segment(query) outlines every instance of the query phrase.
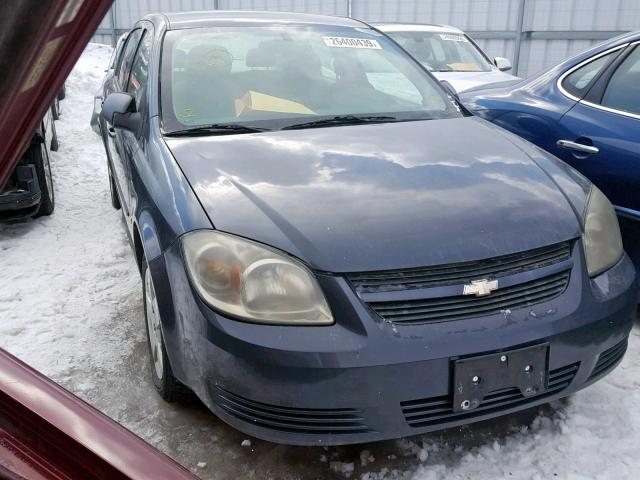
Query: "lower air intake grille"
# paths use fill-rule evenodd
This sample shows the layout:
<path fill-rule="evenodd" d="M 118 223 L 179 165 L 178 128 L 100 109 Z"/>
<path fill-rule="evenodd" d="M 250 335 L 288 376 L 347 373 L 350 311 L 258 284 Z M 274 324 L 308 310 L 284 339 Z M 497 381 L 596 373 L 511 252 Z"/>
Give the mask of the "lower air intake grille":
<path fill-rule="evenodd" d="M 348 408 L 326 409 L 309 409 L 275 406 L 246 399 L 217 386 L 216 391 L 216 404 L 229 414 L 243 421 L 265 428 L 290 432 L 314 434 L 351 434 L 362 433 L 372 431 L 363 422 L 363 416 L 360 410 Z"/>
<path fill-rule="evenodd" d="M 543 278 L 499 289 L 486 297 L 475 297 L 464 295 L 405 301 L 372 302 L 368 304 L 373 311 L 386 321 L 399 324 L 418 324 L 442 322 L 495 314 L 499 313 L 504 310 L 520 308 L 551 300 L 563 293 L 567 286 L 569 279 L 570 271 L 566 270 Z"/>
<path fill-rule="evenodd" d="M 593 370 L 589 377 L 590 380 L 599 376 L 611 370 L 623 357 L 626 351 L 628 343 L 628 339 L 626 339 L 600 354 Z"/>
<path fill-rule="evenodd" d="M 544 393 L 525 398 L 517 388 L 498 390 L 487 394 L 480 406 L 469 412 L 454 413 L 451 395 L 401 402 L 401 407 L 407 423 L 412 427 L 418 428 L 432 426 L 449 422 L 477 417 L 490 413 L 495 413 L 500 411 L 527 404 L 558 393 L 564 390 L 570 385 L 578 370 L 579 362 L 549 372 L 548 387 Z"/>

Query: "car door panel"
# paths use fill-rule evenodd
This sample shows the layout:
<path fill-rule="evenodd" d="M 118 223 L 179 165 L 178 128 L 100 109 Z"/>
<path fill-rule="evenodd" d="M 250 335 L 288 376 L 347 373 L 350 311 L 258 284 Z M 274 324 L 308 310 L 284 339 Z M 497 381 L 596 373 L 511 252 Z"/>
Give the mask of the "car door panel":
<path fill-rule="evenodd" d="M 129 217 L 132 211 L 130 203 L 129 172 L 128 164 L 129 152 L 127 146 L 127 132 L 121 129 L 115 129 L 107 124 L 107 135 L 111 158 L 113 165 L 115 178 L 125 216 Z M 109 93 L 126 91 L 126 87 L 133 62 L 142 34 L 142 29 L 138 27 L 131 32 L 128 37 L 122 51 L 122 58 L 118 60 L 113 80 L 106 88 L 110 89 Z"/>
<path fill-rule="evenodd" d="M 462 94 L 463 102 L 475 113 L 548 151 L 553 152 L 555 148 L 555 144 L 559 137 L 558 124 L 563 115 L 575 105 L 575 101 L 561 94 L 550 81 L 545 79 L 544 86 L 539 92 L 527 87 L 517 88 L 512 90 L 508 88 L 490 89 L 485 94 L 479 93 L 470 98 Z"/>
<path fill-rule="evenodd" d="M 131 132 L 127 131 L 121 132 L 122 138 L 123 154 L 126 159 L 126 167 L 127 171 L 126 182 L 126 187 L 129 194 L 128 200 L 131 213 L 131 215 L 138 210 L 138 199 L 133 184 L 133 180 L 135 165 L 139 161 L 141 157 L 144 158 L 144 152 L 140 145 L 146 143 L 146 140 L 137 136 Z"/>
<path fill-rule="evenodd" d="M 115 129 L 107 124 L 104 120 L 98 119 L 101 125 L 103 139 L 107 152 L 108 160 L 110 163 L 119 193 L 119 197 L 123 196 L 120 185 L 120 180 L 122 173 L 121 163 L 118 157 L 120 155 L 117 149 L 117 145 L 115 139 Z M 101 96 L 103 102 L 109 94 L 119 91 L 118 80 L 118 67 L 122 59 L 124 47 L 128 37 L 128 33 L 121 37 L 111 60 L 104 83 L 103 81 Z M 125 211 L 128 206 L 124 205 Z"/>
<path fill-rule="evenodd" d="M 636 212 L 640 221 L 640 112 L 626 112 L 618 109 L 640 110 L 636 83 L 640 75 L 640 48 L 631 45 L 611 65 L 608 70 L 594 85 L 585 97 L 579 102 L 562 118 L 560 125 L 565 134 L 564 140 L 591 147 L 590 149 L 577 147 L 569 144 L 568 148 L 558 149 L 558 153 L 564 160 L 593 181 L 608 197 L 620 211 L 624 209 Z"/>
<path fill-rule="evenodd" d="M 557 153 L 561 158 L 593 181 L 616 206 L 640 211 L 640 120 L 601 110 L 580 102 L 561 120 L 561 124 L 566 133 L 567 140 L 596 147 L 599 151 L 593 154 L 581 154 L 569 149 L 558 149 Z"/>
<path fill-rule="evenodd" d="M 127 183 L 131 212 L 138 212 L 138 206 L 137 189 L 133 186 L 134 178 L 140 171 L 140 165 L 146 165 L 147 161 L 146 154 L 148 138 L 148 82 L 150 58 L 153 40 L 153 32 L 149 24 L 143 33 L 135 56 L 127 86 L 126 91 L 134 97 L 136 105 L 136 111 L 140 113 L 142 120 L 139 132 L 133 132 L 122 130 L 121 134 L 127 166 Z"/>

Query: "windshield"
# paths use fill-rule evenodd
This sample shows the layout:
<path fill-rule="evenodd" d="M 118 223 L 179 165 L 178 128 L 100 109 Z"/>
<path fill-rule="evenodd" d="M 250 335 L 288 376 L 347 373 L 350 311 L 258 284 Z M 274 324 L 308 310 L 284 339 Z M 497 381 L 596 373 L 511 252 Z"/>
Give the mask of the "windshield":
<path fill-rule="evenodd" d="M 166 133 L 199 126 L 233 123 L 268 129 L 281 128 L 303 123 L 310 128 L 316 120 L 348 115 L 384 115 L 394 120 L 448 118 L 461 115 L 434 78 L 430 77 L 392 41 L 374 30 L 317 25 L 311 26 L 278 25 L 265 27 L 225 27 L 189 29 L 168 32 L 164 41 L 161 79 L 162 93 L 162 126 Z"/>
<path fill-rule="evenodd" d="M 402 31 L 387 33 L 426 68 L 433 72 L 487 72 L 493 70 L 490 62 L 474 43 L 465 35 L 460 33 L 449 33 L 431 32 Z"/>

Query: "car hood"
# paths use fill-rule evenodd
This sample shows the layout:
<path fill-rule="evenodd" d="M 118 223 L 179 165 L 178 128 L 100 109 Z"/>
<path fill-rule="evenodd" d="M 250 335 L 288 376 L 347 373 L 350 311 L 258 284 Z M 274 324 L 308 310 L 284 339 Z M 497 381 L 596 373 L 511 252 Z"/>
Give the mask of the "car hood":
<path fill-rule="evenodd" d="M 453 86 L 457 93 L 474 88 L 500 82 L 513 81 L 521 80 L 519 78 L 498 70 L 493 70 L 489 72 L 432 72 L 435 77 L 441 81 L 445 80 Z"/>
<path fill-rule="evenodd" d="M 276 247 L 302 259 L 314 269 L 331 272 L 365 271 L 414 267 L 480 259 L 531 249 L 576 237 L 580 234 L 580 225 L 572 208 L 559 188 L 513 139 L 491 124 L 475 117 L 454 119 L 350 126 L 205 137 L 164 138 L 216 229 L 246 237 Z"/>

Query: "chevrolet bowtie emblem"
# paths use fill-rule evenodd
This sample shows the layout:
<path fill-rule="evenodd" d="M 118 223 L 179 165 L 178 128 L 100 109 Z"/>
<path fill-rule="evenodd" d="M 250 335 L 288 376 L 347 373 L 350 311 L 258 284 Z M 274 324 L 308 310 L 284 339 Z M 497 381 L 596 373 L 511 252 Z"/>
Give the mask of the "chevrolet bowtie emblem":
<path fill-rule="evenodd" d="M 494 290 L 498 289 L 498 280 L 491 280 L 483 279 L 481 280 L 474 280 L 469 284 L 465 284 L 464 287 L 463 294 L 466 295 L 485 296 L 490 294 Z"/>

